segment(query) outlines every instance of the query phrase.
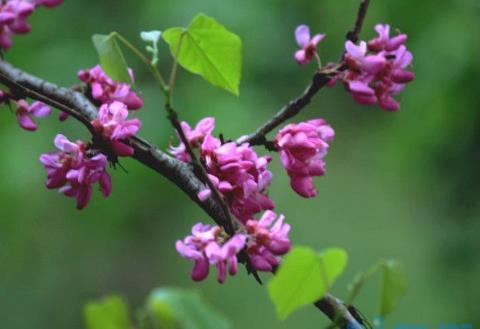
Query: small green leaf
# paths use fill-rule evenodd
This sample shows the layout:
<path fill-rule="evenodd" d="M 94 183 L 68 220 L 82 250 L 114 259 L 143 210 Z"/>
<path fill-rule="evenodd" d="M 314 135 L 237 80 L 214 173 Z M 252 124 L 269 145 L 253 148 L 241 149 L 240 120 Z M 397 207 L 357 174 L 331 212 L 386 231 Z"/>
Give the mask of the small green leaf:
<path fill-rule="evenodd" d="M 97 34 L 92 37 L 92 40 L 97 51 L 99 58 L 100 64 L 107 75 L 115 81 L 131 83 L 131 79 L 129 74 L 127 65 L 125 59 L 116 39 L 116 33 L 113 32 L 108 35 L 101 35 Z"/>
<path fill-rule="evenodd" d="M 128 306 L 122 298 L 118 296 L 109 296 L 97 301 L 92 301 L 85 305 L 84 310 L 84 318 L 87 329 L 132 329 L 132 324 L 129 315 L 129 311 Z"/>
<path fill-rule="evenodd" d="M 327 292 L 344 269 L 347 261 L 347 255 L 345 251 L 341 249 L 328 249 L 320 254 L 315 253 L 312 249 L 305 247 L 296 247 L 285 257 L 279 270 L 275 276 L 270 281 L 268 285 L 268 289 L 270 297 L 276 307 L 277 313 L 280 319 L 284 319 L 295 310 L 305 305 L 312 303 L 319 299 Z"/>
<path fill-rule="evenodd" d="M 169 44 L 171 52 L 181 66 L 193 73 L 200 75 L 209 82 L 214 85 L 223 88 L 237 96 L 239 95 L 239 87 L 241 75 L 242 54 L 241 51 L 242 46 L 240 38 L 213 19 L 203 14 L 200 14 L 195 17 L 187 28 L 171 28 L 163 32 L 163 39 Z"/>
<path fill-rule="evenodd" d="M 404 273 L 402 264 L 400 262 L 392 260 L 388 260 L 382 264 L 383 270 L 382 277 L 381 292 L 380 311 L 380 315 L 385 316 L 393 311 L 398 301 L 398 299 L 404 295 L 406 291 L 406 279 Z"/>
<path fill-rule="evenodd" d="M 193 292 L 177 289 L 162 289 L 155 289 L 147 300 L 147 310 L 152 314 L 155 321 L 162 329 L 172 329 L 178 327 L 184 329 L 230 329 L 231 326 L 227 319 L 213 309 L 197 294 Z"/>

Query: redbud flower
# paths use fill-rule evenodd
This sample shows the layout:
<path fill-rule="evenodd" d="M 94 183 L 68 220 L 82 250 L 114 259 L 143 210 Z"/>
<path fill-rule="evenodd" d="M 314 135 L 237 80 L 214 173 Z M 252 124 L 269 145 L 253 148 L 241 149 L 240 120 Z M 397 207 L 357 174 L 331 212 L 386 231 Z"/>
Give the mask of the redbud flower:
<path fill-rule="evenodd" d="M 211 135 L 214 128 L 215 122 L 213 118 L 204 118 L 192 129 L 186 122 L 182 122 L 182 128 L 193 149 L 200 148 L 200 156 L 206 167 L 209 178 L 213 184 L 230 202 L 230 209 L 237 218 L 244 222 L 249 219 L 253 218 L 254 214 L 265 210 L 274 208 L 274 202 L 267 197 L 267 190 L 273 176 L 267 167 L 271 159 L 269 156 L 259 157 L 251 146 L 246 143 L 239 145 L 234 142 L 222 143 L 219 139 Z M 186 153 L 185 147 L 182 143 L 176 147 L 170 147 L 170 152 L 179 160 L 189 162 L 191 157 Z M 212 193 L 208 188 L 198 193 L 198 198 L 202 201 L 206 200 Z"/>
<path fill-rule="evenodd" d="M 32 14 L 35 8 L 40 5 L 44 5 L 48 7 L 52 7 L 58 5 L 64 1 L 62 0 L 8 0 L 0 2 L 0 48 L 7 49 L 12 46 L 12 36 L 15 34 L 24 34 L 30 32 L 31 28 L 30 24 L 27 21 L 28 17 Z"/>
<path fill-rule="evenodd" d="M 181 122 L 181 126 L 184 133 L 192 148 L 196 148 L 200 146 L 206 136 L 211 134 L 215 126 L 215 119 L 211 117 L 208 117 L 203 119 L 198 122 L 193 130 L 187 122 Z M 181 143 L 175 147 L 171 146 L 170 151 L 177 159 L 186 162 L 191 162 L 190 155 L 186 151 L 185 144 Z"/>
<path fill-rule="evenodd" d="M 194 261 L 194 266 L 192 270 L 191 276 L 194 281 L 200 281 L 204 279 L 208 276 L 210 264 L 217 266 L 217 279 L 220 284 L 226 280 L 227 270 L 230 275 L 236 275 L 238 265 L 237 254 L 245 247 L 246 237 L 244 234 L 238 233 L 226 241 L 226 233 L 218 226 L 212 226 L 199 223 L 192 227 L 192 235 L 188 236 L 182 241 L 176 241 L 176 250 L 184 257 Z"/>
<path fill-rule="evenodd" d="M 129 113 L 126 105 L 117 101 L 115 101 L 109 104 L 104 104 L 100 107 L 98 119 L 93 120 L 92 124 L 95 128 L 103 137 L 106 141 L 110 142 L 112 148 L 116 155 L 121 156 L 131 156 L 134 152 L 134 148 L 121 141 L 135 135 L 141 127 L 141 121 L 137 118 L 127 120 L 128 114 Z"/>
<path fill-rule="evenodd" d="M 379 36 L 376 38 L 368 42 L 368 48 L 373 51 L 383 51 L 381 50 L 392 51 L 397 50 L 399 46 L 404 44 L 407 40 L 407 34 L 400 34 L 390 39 L 390 26 L 386 24 L 385 25 L 381 24 L 376 24 L 375 29 Z"/>
<path fill-rule="evenodd" d="M 129 110 L 136 110 L 144 106 L 143 100 L 135 93 L 131 90 L 131 86 L 127 83 L 117 82 L 111 79 L 103 70 L 100 65 L 97 65 L 91 69 L 83 70 L 78 71 L 78 78 L 89 85 L 91 89 L 91 97 L 103 104 L 118 101 L 124 103 Z M 133 70 L 129 69 L 129 74 L 133 82 L 134 78 Z"/>
<path fill-rule="evenodd" d="M 230 202 L 230 208 L 233 214 L 243 222 L 253 217 L 256 213 L 274 208 L 274 203 L 267 195 L 267 189 L 270 184 L 272 177 L 271 172 L 267 170 L 268 164 L 271 160 L 270 156 L 259 157 L 251 146 L 247 143 L 238 145 L 234 142 L 225 143 L 223 146 L 219 140 L 209 135 L 204 141 L 201 147 L 201 155 L 205 162 L 208 174 L 212 182 L 220 192 L 224 194 Z M 205 198 L 209 196 L 208 190 L 202 193 L 198 197 Z"/>
<path fill-rule="evenodd" d="M 298 64 L 304 65 L 309 63 L 313 59 L 317 52 L 317 45 L 325 36 L 325 34 L 317 34 L 310 38 L 310 28 L 306 25 L 301 25 L 296 28 L 295 33 L 295 37 L 298 44 L 302 49 L 296 51 L 294 57 Z"/>
<path fill-rule="evenodd" d="M 29 0 L 32 1 L 38 6 L 38 5 L 42 5 L 48 7 L 52 7 L 57 6 L 63 3 L 64 0 Z"/>
<path fill-rule="evenodd" d="M 83 209 L 88 203 L 92 194 L 92 185 L 98 183 L 103 194 L 106 198 L 110 194 L 111 190 L 111 177 L 106 171 L 106 167 L 108 162 L 105 155 L 99 154 L 90 158 L 86 153 L 87 147 L 81 140 L 74 143 L 68 140 L 65 136 L 58 134 L 55 138 L 55 146 L 61 151 L 41 155 L 40 160 L 47 171 L 47 180 L 46 187 L 49 189 L 57 189 L 66 196 L 77 199 L 77 209 Z"/>
<path fill-rule="evenodd" d="M 400 34 L 390 39 L 390 26 L 386 25 L 377 24 L 375 28 L 379 35 L 378 37 L 368 42 L 362 41 L 357 45 L 350 41 L 345 42 L 346 55 L 345 53 L 345 59 L 348 69 L 338 76 L 331 80 L 333 84 L 336 79 L 342 79 L 347 89 L 351 93 L 354 100 L 363 105 L 368 105 L 377 104 L 384 109 L 390 111 L 395 111 L 400 108 L 400 104 L 393 96 L 397 94 L 403 90 L 405 84 L 414 79 L 414 73 L 406 69 L 411 64 L 413 57 L 404 44 L 408 37 L 404 34 Z"/>
<path fill-rule="evenodd" d="M 37 125 L 32 118 L 33 117 L 41 118 L 47 116 L 51 113 L 50 107 L 43 103 L 38 101 L 35 102 L 30 105 L 25 100 L 21 99 L 16 102 L 17 103 L 16 112 L 17 120 L 20 126 L 24 129 L 30 131 L 34 131 L 37 129 Z"/>
<path fill-rule="evenodd" d="M 327 142 L 333 139 L 334 135 L 334 131 L 323 118 L 295 124 L 289 124 L 280 130 L 275 139 L 275 143 L 280 155 L 281 161 L 289 176 L 291 187 L 300 195 L 307 198 L 316 196 L 317 192 L 313 183 L 312 176 L 322 176 L 325 172 L 325 164 L 323 159 L 327 153 L 329 146 Z"/>
<path fill-rule="evenodd" d="M 279 265 L 279 259 L 275 256 L 280 256 L 286 254 L 290 249 L 291 243 L 288 237 L 290 229 L 290 225 L 284 223 L 284 216 L 280 215 L 278 218 L 274 212 L 270 211 L 266 211 L 258 221 L 253 219 L 247 221 L 246 226 L 246 230 L 248 235 L 247 250 L 252 265 L 256 270 L 270 272 L 274 266 Z"/>

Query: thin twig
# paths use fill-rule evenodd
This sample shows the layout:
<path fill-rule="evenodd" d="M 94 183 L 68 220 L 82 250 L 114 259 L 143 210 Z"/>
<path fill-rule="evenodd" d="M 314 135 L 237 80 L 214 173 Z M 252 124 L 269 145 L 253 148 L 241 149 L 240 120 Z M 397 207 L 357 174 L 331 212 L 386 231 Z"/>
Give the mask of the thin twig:
<path fill-rule="evenodd" d="M 172 125 L 175 129 L 181 141 L 185 146 L 185 151 L 189 154 L 191 162 L 194 167 L 197 174 L 201 180 L 205 182 L 210 190 L 213 198 L 221 208 L 223 210 L 226 221 L 221 225 L 229 235 L 233 236 L 238 225 L 234 225 L 233 217 L 231 215 L 227 204 L 223 197 L 218 190 L 209 177 L 206 169 L 203 163 L 198 158 L 192 148 L 188 139 L 183 130 L 176 111 L 174 109 L 171 103 L 170 95 L 167 94 L 165 106 L 168 114 L 168 117 Z"/>
<path fill-rule="evenodd" d="M 289 119 L 295 116 L 310 103 L 314 95 L 330 81 L 330 79 L 344 69 L 341 65 L 337 65 L 333 67 L 326 67 L 320 70 L 315 73 L 309 86 L 305 90 L 301 96 L 291 101 L 272 117 L 263 124 L 253 133 L 245 137 L 238 140 L 238 143 L 242 143 L 246 142 L 252 145 L 263 145 L 267 142 L 266 135 L 274 129 Z"/>
<path fill-rule="evenodd" d="M 357 14 L 356 19 L 353 30 L 349 31 L 346 36 L 346 40 L 347 39 L 355 43 L 358 41 L 359 35 L 361 31 L 363 24 L 365 18 L 367 13 L 370 0 L 362 0 L 359 7 Z"/>

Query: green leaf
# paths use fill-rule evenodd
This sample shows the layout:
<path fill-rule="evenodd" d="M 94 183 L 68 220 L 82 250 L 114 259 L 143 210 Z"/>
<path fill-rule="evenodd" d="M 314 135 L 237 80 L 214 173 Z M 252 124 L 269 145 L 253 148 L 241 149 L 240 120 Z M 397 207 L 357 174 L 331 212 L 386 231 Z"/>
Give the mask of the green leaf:
<path fill-rule="evenodd" d="M 109 296 L 97 301 L 88 302 L 84 308 L 84 318 L 87 329 L 132 329 L 132 324 L 129 315 L 129 311 L 128 306 L 122 298 L 118 296 Z"/>
<path fill-rule="evenodd" d="M 163 32 L 163 39 L 169 44 L 171 52 L 181 66 L 193 73 L 198 74 L 215 86 L 223 88 L 237 96 L 239 95 L 239 86 L 241 75 L 242 54 L 241 51 L 242 46 L 240 38 L 213 19 L 203 14 L 200 14 L 195 17 L 187 28 L 171 28 Z"/>
<path fill-rule="evenodd" d="M 305 247 L 296 247 L 284 258 L 283 263 L 275 276 L 270 281 L 268 285 L 268 289 L 270 297 L 276 307 L 277 313 L 280 319 L 284 319 L 295 310 L 303 306 L 314 302 L 319 299 L 327 292 L 344 269 L 347 261 L 347 255 L 345 251 L 341 249 L 328 249 L 320 254 L 315 253 L 312 249 Z"/>
<path fill-rule="evenodd" d="M 98 54 L 101 67 L 109 77 L 116 81 L 130 83 L 132 82 L 130 77 L 125 59 L 116 39 L 116 33 L 114 31 L 108 35 L 101 35 L 97 34 L 91 37 Z"/>
<path fill-rule="evenodd" d="M 381 291 L 380 311 L 380 315 L 385 316 L 393 311 L 398 301 L 398 299 L 404 295 L 406 291 L 406 279 L 404 273 L 402 264 L 400 262 L 392 260 L 388 260 L 382 264 L 383 270 L 382 276 Z"/>
<path fill-rule="evenodd" d="M 147 308 L 153 317 L 158 326 L 164 329 L 171 329 L 179 327 L 183 329 L 228 329 L 232 326 L 225 317 L 212 308 L 196 293 L 179 289 L 168 288 L 161 288 L 153 291 L 147 301 Z"/>

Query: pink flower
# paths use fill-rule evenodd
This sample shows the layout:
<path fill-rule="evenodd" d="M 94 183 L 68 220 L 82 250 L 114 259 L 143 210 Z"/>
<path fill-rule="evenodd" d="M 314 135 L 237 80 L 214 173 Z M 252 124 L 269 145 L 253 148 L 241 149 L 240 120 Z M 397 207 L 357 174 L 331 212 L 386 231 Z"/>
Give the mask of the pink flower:
<path fill-rule="evenodd" d="M 184 133 L 192 148 L 197 148 L 202 144 L 205 137 L 211 134 L 215 126 L 215 119 L 211 117 L 208 117 L 203 119 L 198 122 L 193 130 L 187 122 L 181 122 L 181 126 Z M 177 147 L 170 146 L 170 153 L 174 155 L 177 159 L 186 162 L 191 162 L 190 155 L 186 151 L 185 145 L 181 142 Z"/>
<path fill-rule="evenodd" d="M 32 4 L 27 1 L 23 0 L 10 0 L 1 7 L 0 11 L 0 15 L 3 19 L 0 20 L 8 24 L 8 29 L 14 33 L 21 34 L 30 32 L 31 27 L 26 21 L 28 17 L 32 14 L 35 8 Z"/>
<path fill-rule="evenodd" d="M 104 139 L 110 143 L 114 152 L 119 156 L 130 156 L 134 154 L 134 149 L 122 141 L 123 140 L 135 135 L 141 127 L 141 121 L 137 118 L 127 120 L 128 114 L 129 113 L 126 105 L 117 101 L 115 101 L 109 104 L 104 104 L 100 107 L 98 119 L 93 120 L 92 124 L 98 132 L 102 135 Z"/>
<path fill-rule="evenodd" d="M 217 279 L 219 283 L 223 283 L 226 279 L 227 269 L 231 276 L 236 274 L 238 265 L 237 254 L 244 248 L 246 240 L 246 235 L 238 233 L 229 239 L 225 241 L 225 232 L 218 226 L 212 226 L 199 223 L 192 227 L 192 235 L 188 236 L 182 241 L 176 241 L 176 250 L 184 257 L 194 261 L 194 266 L 192 270 L 191 276 L 194 281 L 200 281 L 206 278 L 209 272 L 209 266 L 213 265 L 217 267 Z"/>
<path fill-rule="evenodd" d="M 288 237 L 290 229 L 290 225 L 284 223 L 284 216 L 282 215 L 277 218 L 276 214 L 271 211 L 266 211 L 263 215 L 260 220 L 248 220 L 246 224 L 246 229 L 248 236 L 247 251 L 252 265 L 256 270 L 270 272 L 274 266 L 278 266 L 279 262 L 277 257 L 286 254 L 290 249 L 291 243 Z"/>
<path fill-rule="evenodd" d="M 86 146 L 81 140 L 74 143 L 68 140 L 65 136 L 58 134 L 55 139 L 55 145 L 61 151 L 53 153 L 41 154 L 40 160 L 47 171 L 47 180 L 46 187 L 49 189 L 57 189 L 66 196 L 77 199 L 77 209 L 83 209 L 88 203 L 92 194 L 92 185 L 98 183 L 103 194 L 106 198 L 110 194 L 111 190 L 111 176 L 106 172 L 107 158 L 102 153 L 92 157 L 88 157 L 86 153 Z"/>
<path fill-rule="evenodd" d="M 37 6 L 44 5 L 48 7 L 52 7 L 58 5 L 64 1 L 62 0 L 8 0 L 0 2 L 0 48 L 7 49 L 12 46 L 12 36 L 15 34 L 24 34 L 31 31 L 31 27 L 27 20 Z"/>
<path fill-rule="evenodd" d="M 222 145 L 219 140 L 211 136 L 207 136 L 204 141 L 201 148 L 201 155 L 206 165 L 210 179 L 220 192 L 225 195 L 230 202 L 230 208 L 233 214 L 243 222 L 253 217 L 256 213 L 274 208 L 274 203 L 267 195 L 267 189 L 270 184 L 272 178 L 272 174 L 267 168 L 268 164 L 271 160 L 270 156 L 259 157 L 251 146 L 246 143 L 239 145 L 233 142 L 226 143 Z M 202 193 L 201 197 L 204 198 L 210 194 L 208 193 Z"/>
<path fill-rule="evenodd" d="M 46 7 L 54 7 L 59 5 L 62 4 L 64 0 L 29 0 L 34 3 L 35 3 L 36 6 L 38 6 L 42 5 Z"/>
<path fill-rule="evenodd" d="M 204 118 L 193 129 L 186 123 L 182 121 L 182 128 L 193 149 L 200 149 L 200 156 L 205 165 L 210 179 L 213 184 L 230 202 L 230 209 L 237 218 L 244 222 L 253 217 L 255 213 L 274 208 L 274 202 L 267 197 L 267 190 L 273 176 L 267 167 L 271 159 L 269 156 L 259 157 L 253 148 L 246 143 L 239 145 L 234 142 L 222 143 L 219 139 L 211 135 L 215 124 L 214 118 Z M 178 147 L 170 147 L 170 151 L 178 159 L 186 162 L 190 162 L 190 156 L 186 153 L 185 146 L 181 143 Z M 198 193 L 198 198 L 202 201 L 206 200 L 212 194 L 208 188 Z"/>
<path fill-rule="evenodd" d="M 377 104 L 385 110 L 391 111 L 395 111 L 400 108 L 400 104 L 393 96 L 403 90 L 405 84 L 413 80 L 415 76 L 413 72 L 406 69 L 411 64 L 413 57 L 404 44 L 408 37 L 404 34 L 400 34 L 393 38 L 389 36 L 390 27 L 386 25 L 377 24 L 375 28 L 378 32 L 379 36 L 368 43 L 368 48 L 366 42 L 362 40 L 358 46 L 349 40 L 345 44 L 346 53 L 345 56 L 345 62 L 348 67 L 348 69 L 333 79 L 332 83 L 338 79 L 342 80 L 355 101 L 363 105 L 368 105 Z"/>
<path fill-rule="evenodd" d="M 374 27 L 379 36 L 376 38 L 368 42 L 368 47 L 370 50 L 378 52 L 384 50 L 388 51 L 392 51 L 397 50 L 399 46 L 403 45 L 407 40 L 407 35 L 399 33 L 396 37 L 390 38 L 390 27 L 388 24 L 382 25 L 384 24 L 378 24 Z"/>
<path fill-rule="evenodd" d="M 295 124 L 289 124 L 280 130 L 275 139 L 276 146 L 279 152 L 282 163 L 290 178 L 291 187 L 299 194 L 304 197 L 308 198 L 316 196 L 317 192 L 313 183 L 312 176 L 322 176 L 325 171 L 325 164 L 323 159 L 327 153 L 329 146 L 327 142 L 333 139 L 334 135 L 334 131 L 323 118 Z"/>
<path fill-rule="evenodd" d="M 30 105 L 24 100 L 22 99 L 17 101 L 16 114 L 19 125 L 24 129 L 30 131 L 34 131 L 37 129 L 37 125 L 32 117 L 42 118 L 48 116 L 51 112 L 50 107 L 45 104 L 41 102 L 37 101 Z"/>
<path fill-rule="evenodd" d="M 4 49 L 10 48 L 12 44 L 12 39 L 13 34 L 23 34 L 29 32 L 31 28 L 27 21 L 28 16 L 30 16 L 35 9 L 34 5 L 27 1 L 23 0 L 11 0 L 3 4 L 0 4 L 0 47 Z"/>
<path fill-rule="evenodd" d="M 345 60 L 347 64 L 350 68 L 365 72 L 369 74 L 377 74 L 385 66 L 387 61 L 385 57 L 381 55 L 367 55 L 367 44 L 363 41 L 361 41 L 359 46 L 348 40 L 345 44 L 346 51 Z"/>
<path fill-rule="evenodd" d="M 117 82 L 113 81 L 103 70 L 100 65 L 97 65 L 91 69 L 78 71 L 78 78 L 90 86 L 92 98 L 103 104 L 118 101 L 124 103 L 129 110 L 136 110 L 144 106 L 143 100 L 135 93 L 131 90 L 131 86 L 127 83 Z M 134 76 L 133 71 L 129 68 L 129 74 L 133 82 L 134 80 Z"/>
<path fill-rule="evenodd" d="M 306 25 L 301 25 L 296 28 L 295 33 L 295 37 L 298 44 L 302 49 L 296 51 L 294 57 L 298 64 L 304 65 L 309 63 L 314 57 L 317 51 L 317 45 L 325 36 L 325 34 L 317 34 L 310 38 L 310 28 Z"/>

